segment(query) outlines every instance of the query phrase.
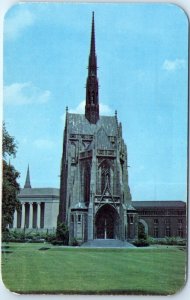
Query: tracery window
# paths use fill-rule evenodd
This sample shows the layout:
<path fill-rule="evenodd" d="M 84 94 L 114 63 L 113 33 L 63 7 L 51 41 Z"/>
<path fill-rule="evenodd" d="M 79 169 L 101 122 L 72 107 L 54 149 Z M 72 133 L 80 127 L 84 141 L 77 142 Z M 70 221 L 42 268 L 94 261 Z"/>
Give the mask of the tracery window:
<path fill-rule="evenodd" d="M 110 168 L 109 164 L 105 161 L 101 166 L 101 193 L 103 193 L 105 189 L 107 183 L 110 187 Z"/>

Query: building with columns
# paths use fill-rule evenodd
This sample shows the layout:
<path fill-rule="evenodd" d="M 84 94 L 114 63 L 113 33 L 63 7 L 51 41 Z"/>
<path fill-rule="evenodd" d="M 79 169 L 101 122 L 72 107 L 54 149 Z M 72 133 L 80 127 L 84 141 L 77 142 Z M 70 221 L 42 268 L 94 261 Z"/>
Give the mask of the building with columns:
<path fill-rule="evenodd" d="M 24 187 L 19 193 L 18 197 L 21 203 L 21 211 L 15 210 L 14 216 L 13 227 L 15 229 L 35 230 L 44 231 L 55 232 L 57 225 L 57 219 L 59 204 L 59 189 L 53 188 L 32 188 L 31 186 L 30 179 L 29 166 L 27 172 L 26 181 Z"/>

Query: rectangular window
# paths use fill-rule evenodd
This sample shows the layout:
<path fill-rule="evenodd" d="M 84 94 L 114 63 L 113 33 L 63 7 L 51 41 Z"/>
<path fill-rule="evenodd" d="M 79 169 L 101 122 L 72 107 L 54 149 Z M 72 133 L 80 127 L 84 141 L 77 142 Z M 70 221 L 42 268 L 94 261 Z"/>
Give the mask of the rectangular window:
<path fill-rule="evenodd" d="M 133 224 L 134 220 L 133 216 L 132 214 L 129 218 L 130 225 L 131 224 Z"/>
<path fill-rule="evenodd" d="M 183 236 L 183 232 L 182 228 L 178 228 L 178 236 L 182 238 Z"/>
<path fill-rule="evenodd" d="M 81 215 L 78 215 L 78 223 L 82 222 L 81 221 Z"/>
<path fill-rule="evenodd" d="M 178 219 L 178 224 L 182 224 L 182 219 Z"/>
<path fill-rule="evenodd" d="M 73 224 L 74 220 L 74 215 L 71 215 L 71 221 Z"/>
<path fill-rule="evenodd" d="M 170 224 L 170 219 L 165 219 L 165 224 Z"/>
<path fill-rule="evenodd" d="M 166 227 L 165 231 L 165 235 L 168 237 L 172 236 L 171 235 L 171 232 L 170 227 Z"/>
<path fill-rule="evenodd" d="M 154 224 L 158 224 L 158 219 L 154 219 Z"/>
<path fill-rule="evenodd" d="M 158 238 L 158 227 L 155 227 L 154 230 L 154 237 L 157 238 Z"/>

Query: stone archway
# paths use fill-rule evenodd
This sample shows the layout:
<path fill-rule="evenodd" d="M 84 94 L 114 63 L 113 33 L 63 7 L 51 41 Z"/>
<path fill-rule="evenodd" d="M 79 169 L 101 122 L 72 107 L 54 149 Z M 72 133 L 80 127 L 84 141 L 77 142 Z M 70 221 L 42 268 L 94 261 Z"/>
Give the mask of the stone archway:
<path fill-rule="evenodd" d="M 104 204 L 97 212 L 95 218 L 95 238 L 98 239 L 115 239 L 119 238 L 119 215 L 115 208 L 112 205 L 108 204 Z"/>

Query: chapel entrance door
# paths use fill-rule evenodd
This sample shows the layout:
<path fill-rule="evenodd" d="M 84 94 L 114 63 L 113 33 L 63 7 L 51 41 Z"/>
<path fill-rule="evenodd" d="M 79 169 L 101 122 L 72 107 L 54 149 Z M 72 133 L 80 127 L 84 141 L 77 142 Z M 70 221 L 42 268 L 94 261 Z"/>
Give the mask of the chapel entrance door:
<path fill-rule="evenodd" d="M 108 205 L 106 204 L 99 209 L 96 215 L 95 225 L 96 227 L 96 238 L 99 239 L 115 239 L 118 237 L 119 223 L 118 221 L 119 217 L 119 216 L 116 210 L 110 205 Z"/>

